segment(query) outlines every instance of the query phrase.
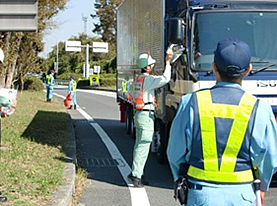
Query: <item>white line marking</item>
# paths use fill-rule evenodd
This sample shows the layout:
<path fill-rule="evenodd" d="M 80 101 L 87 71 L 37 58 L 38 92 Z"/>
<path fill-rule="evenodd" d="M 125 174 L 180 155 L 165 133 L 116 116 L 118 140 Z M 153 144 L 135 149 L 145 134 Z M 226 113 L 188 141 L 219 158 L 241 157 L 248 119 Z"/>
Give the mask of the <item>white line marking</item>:
<path fill-rule="evenodd" d="M 56 94 L 58 93 L 53 93 L 54 95 L 63 99 L 67 98 L 66 97 L 62 95 Z"/>
<path fill-rule="evenodd" d="M 128 186 L 131 196 L 131 198 L 132 206 L 150 206 L 149 200 L 146 192 L 144 188 L 134 188 L 132 183 L 131 185 L 127 179 L 128 174 L 130 174 L 131 170 L 131 169 L 126 161 L 123 157 L 120 152 L 104 130 L 103 130 L 101 126 L 95 122 L 93 118 L 82 109 L 79 107 L 77 107 L 77 111 L 79 111 L 88 121 L 93 122 L 89 124 L 96 130 L 96 131 L 107 148 L 113 159 L 121 159 L 124 165 L 117 166 L 121 174 L 121 175 Z M 65 96 L 60 95 L 56 93 L 53 94 L 65 100 Z"/>
<path fill-rule="evenodd" d="M 116 98 L 116 96 L 117 96 L 115 91 L 111 91 L 95 90 L 79 89 L 77 89 L 77 93 L 79 92 L 88 93 L 92 94 L 105 96 L 110 97 Z M 59 86 L 55 86 L 54 89 L 57 88 L 66 89 L 69 87 L 65 86 L 63 86 L 57 85 Z"/>
<path fill-rule="evenodd" d="M 149 200 L 146 192 L 144 188 L 134 188 L 132 184 L 131 185 L 127 179 L 127 175 L 131 173 L 131 169 L 126 161 L 123 157 L 120 152 L 104 130 L 102 128 L 98 123 L 92 122 L 91 125 L 96 131 L 107 148 L 113 159 L 121 159 L 123 162 L 125 166 L 118 166 L 118 168 L 124 180 L 128 186 L 129 189 L 131 194 L 131 198 L 132 206 L 150 206 Z M 94 121 L 93 118 L 80 108 L 76 109 L 89 121 Z"/>

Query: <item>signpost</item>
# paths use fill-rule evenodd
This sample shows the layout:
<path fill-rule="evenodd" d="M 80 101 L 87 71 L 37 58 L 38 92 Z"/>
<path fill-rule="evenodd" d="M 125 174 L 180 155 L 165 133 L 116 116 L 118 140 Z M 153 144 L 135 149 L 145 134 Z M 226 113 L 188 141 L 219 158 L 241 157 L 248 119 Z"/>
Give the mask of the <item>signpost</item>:
<path fill-rule="evenodd" d="M 84 73 L 83 73 L 85 78 L 88 79 L 90 75 L 89 55 L 89 48 L 92 48 L 94 53 L 107 53 L 108 51 L 108 43 L 102 42 L 93 42 L 93 45 L 91 46 L 88 45 L 90 44 L 83 45 L 82 46 L 80 41 L 66 41 L 65 44 L 65 51 L 71 51 L 80 52 L 82 47 L 85 47 L 86 49 L 86 57 L 84 69 Z M 100 70 L 99 71 L 100 73 Z"/>
<path fill-rule="evenodd" d="M 70 51 L 81 52 L 81 41 L 66 41 L 65 44 L 65 51 Z"/>
<path fill-rule="evenodd" d="M 37 31 L 37 25 L 38 17 L 37 19 L 38 7 L 38 0 L 11 0 L 5 1 L 1 0 L 0 3 L 0 31 L 33 31 L 31 32 Z"/>
<path fill-rule="evenodd" d="M 102 42 L 93 42 L 93 46 L 92 46 L 94 54 L 95 53 L 107 53 L 108 51 L 108 43 Z"/>
<path fill-rule="evenodd" d="M 100 66 L 94 66 L 94 70 L 93 68 L 95 74 L 100 74 L 101 68 Z"/>

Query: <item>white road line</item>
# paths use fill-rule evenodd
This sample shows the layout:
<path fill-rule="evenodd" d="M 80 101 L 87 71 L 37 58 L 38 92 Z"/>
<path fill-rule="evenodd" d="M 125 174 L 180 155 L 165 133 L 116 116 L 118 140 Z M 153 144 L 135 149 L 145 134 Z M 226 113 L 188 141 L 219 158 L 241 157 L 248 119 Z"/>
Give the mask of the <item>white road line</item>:
<path fill-rule="evenodd" d="M 123 157 L 120 152 L 104 130 L 103 130 L 101 126 L 95 122 L 93 118 L 82 109 L 81 108 L 77 108 L 77 112 L 78 111 L 90 122 L 92 122 L 90 124 L 96 131 L 107 148 L 109 152 L 113 159 L 121 159 L 123 163 L 124 166 L 121 165 L 117 166 L 121 174 L 121 175 L 128 186 L 131 196 L 131 200 L 132 206 L 150 206 L 149 200 L 146 192 L 144 188 L 134 188 L 132 184 L 131 185 L 127 179 L 128 174 L 130 174 L 131 170 L 131 169 L 126 161 Z M 65 96 L 60 95 L 56 93 L 54 93 L 54 95 L 63 99 L 65 99 Z"/>
<path fill-rule="evenodd" d="M 66 97 L 62 95 L 56 94 L 58 93 L 53 93 L 54 95 L 63 99 L 67 98 Z"/>
<path fill-rule="evenodd" d="M 107 148 L 109 152 L 113 159 L 121 159 L 124 164 L 124 166 L 118 166 L 118 168 L 124 180 L 128 186 L 129 189 L 131 194 L 131 198 L 132 206 L 150 206 L 149 200 L 146 192 L 144 188 L 134 188 L 132 184 L 130 184 L 126 177 L 131 171 L 131 169 L 126 161 L 123 157 L 120 152 L 104 130 L 102 129 L 100 125 L 95 122 L 94 122 L 93 118 L 80 108 L 76 109 L 89 121 L 91 121 L 90 125 L 94 128 Z"/>
<path fill-rule="evenodd" d="M 95 90 L 79 89 L 77 89 L 77 93 L 79 92 L 88 93 L 92 94 L 105 96 L 110 97 L 116 98 L 117 94 L 116 96 L 116 92 L 111 91 Z M 64 89 L 66 88 L 67 90 L 67 86 L 63 86 L 57 85 L 59 86 L 55 86 L 54 89 L 54 91 L 56 87 L 57 89 L 60 88 Z"/>

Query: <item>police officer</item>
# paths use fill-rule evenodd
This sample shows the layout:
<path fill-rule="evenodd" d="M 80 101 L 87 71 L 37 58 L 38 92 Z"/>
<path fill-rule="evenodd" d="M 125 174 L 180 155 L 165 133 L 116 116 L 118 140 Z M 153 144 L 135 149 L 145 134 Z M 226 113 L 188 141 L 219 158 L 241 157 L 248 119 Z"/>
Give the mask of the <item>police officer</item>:
<path fill-rule="evenodd" d="M 135 103 L 136 110 L 135 114 L 134 119 L 136 130 L 136 140 L 133 152 L 133 156 L 132 171 L 127 177 L 129 181 L 133 183 L 134 187 L 144 187 L 143 183 L 141 182 L 141 178 L 148 155 L 151 141 L 153 136 L 154 130 L 154 112 L 155 106 L 154 89 L 161 87 L 170 81 L 171 75 L 171 67 L 170 63 L 173 55 L 172 49 L 168 49 L 167 55 L 165 59 L 166 65 L 163 75 L 157 76 L 151 75 L 153 71 L 156 61 L 148 54 L 141 54 L 138 59 L 138 66 L 141 70 L 141 74 L 136 79 L 133 90 L 133 99 Z"/>
<path fill-rule="evenodd" d="M 252 67 L 250 63 L 251 56 L 249 46 L 243 41 L 236 39 L 227 39 L 219 42 L 214 55 L 214 61 L 212 65 L 216 80 L 216 85 L 209 89 L 203 89 L 186 95 L 182 97 L 179 107 L 171 128 L 167 152 L 168 158 L 175 182 L 179 178 L 180 165 L 184 163 L 188 163 L 188 170 L 187 175 L 189 188 L 187 206 L 194 205 L 212 206 L 233 205 L 255 205 L 256 198 L 253 190 L 252 185 L 254 179 L 252 169 L 257 166 L 257 176 L 261 181 L 261 191 L 268 191 L 269 186 L 272 176 L 277 171 L 277 131 L 275 119 L 270 106 L 266 103 L 257 99 L 253 96 L 243 90 L 241 86 L 243 78 L 251 71 Z"/>
<path fill-rule="evenodd" d="M 76 92 L 77 88 L 77 84 L 73 75 L 70 75 L 69 79 L 70 81 L 68 87 L 68 93 L 71 93 L 72 97 L 72 98 L 69 109 L 72 109 L 73 106 L 75 110 L 77 106 Z"/>
<path fill-rule="evenodd" d="M 49 74 L 46 77 L 46 89 L 47 91 L 46 96 L 46 100 L 47 102 L 51 102 L 52 98 L 53 98 L 54 82 L 54 70 L 50 70 Z"/>

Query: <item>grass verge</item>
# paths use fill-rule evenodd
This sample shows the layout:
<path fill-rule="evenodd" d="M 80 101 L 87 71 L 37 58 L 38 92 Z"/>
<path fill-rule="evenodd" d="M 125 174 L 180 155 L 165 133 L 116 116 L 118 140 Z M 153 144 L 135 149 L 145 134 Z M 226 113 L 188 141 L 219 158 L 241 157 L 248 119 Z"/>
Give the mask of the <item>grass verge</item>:
<path fill-rule="evenodd" d="M 64 164 L 65 151 L 69 143 L 67 137 L 69 136 L 67 128 L 69 117 L 61 103 L 54 99 L 52 103 L 45 103 L 45 92 L 24 92 L 18 94 L 18 105 L 15 113 L 9 117 L 2 119 L 2 148 L 9 148 L 4 150 L 0 149 L 0 191 L 8 198 L 8 202 L 1 205 L 11 205 L 15 206 L 22 205 L 27 206 L 46 205 L 50 199 L 62 179 Z"/>
<path fill-rule="evenodd" d="M 88 174 L 87 173 L 84 169 L 80 168 L 77 168 L 75 183 L 75 192 L 73 196 L 72 201 L 70 205 L 71 206 L 77 206 L 79 203 L 80 198 L 82 195 L 84 191 L 85 187 L 87 184 L 87 178 Z"/>

